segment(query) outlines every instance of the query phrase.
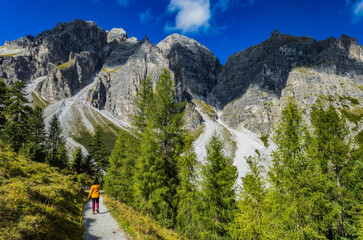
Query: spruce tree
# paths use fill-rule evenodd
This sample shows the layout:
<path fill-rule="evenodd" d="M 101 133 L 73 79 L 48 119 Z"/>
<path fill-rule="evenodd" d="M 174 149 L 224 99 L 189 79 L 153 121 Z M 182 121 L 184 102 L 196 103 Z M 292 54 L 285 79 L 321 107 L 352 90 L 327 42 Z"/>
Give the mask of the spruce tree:
<path fill-rule="evenodd" d="M 59 148 L 63 148 L 62 145 L 64 145 L 64 141 L 62 135 L 61 137 L 62 131 L 62 129 L 57 115 L 55 113 L 51 119 L 49 124 L 47 138 L 47 148 L 48 152 L 47 157 L 47 162 L 52 166 L 63 167 L 67 165 L 66 161 L 65 163 L 65 158 L 58 159 L 58 150 Z"/>
<path fill-rule="evenodd" d="M 194 239 L 198 238 L 199 230 L 198 213 L 199 194 L 198 189 L 196 184 L 197 180 L 197 164 L 196 155 L 193 150 L 193 142 L 191 138 L 192 137 L 188 137 L 186 142 L 184 154 L 181 158 L 178 164 L 179 170 L 179 175 L 180 183 L 177 189 L 178 210 L 176 219 L 177 223 L 177 227 L 178 231 L 182 233 L 189 239 Z"/>
<path fill-rule="evenodd" d="M 104 143 L 104 140 L 102 136 L 102 132 L 100 128 L 98 126 L 97 128 L 94 135 L 91 140 L 90 149 L 91 147 L 90 153 L 91 157 L 102 169 L 106 171 L 108 169 L 109 165 L 109 158 L 108 160 L 109 155 L 106 149 L 107 148 Z"/>
<path fill-rule="evenodd" d="M 4 128 L 5 124 L 7 121 L 6 114 L 6 110 L 8 106 L 9 102 L 8 100 L 9 96 L 9 91 L 6 85 L 3 81 L 0 81 L 0 131 Z"/>
<path fill-rule="evenodd" d="M 176 189 L 179 183 L 178 176 L 177 163 L 183 149 L 185 134 L 183 118 L 183 110 L 185 103 L 178 103 L 175 99 L 175 91 L 170 72 L 164 69 L 155 88 L 155 93 L 148 97 L 147 101 L 141 99 L 140 102 L 145 102 L 144 111 L 144 125 L 138 125 L 133 123 L 140 136 L 141 142 L 141 153 L 137 163 L 138 169 L 136 180 L 136 195 L 140 203 L 139 207 L 155 217 L 167 226 L 174 226 L 177 212 L 177 205 L 175 201 Z M 135 114 L 143 114 L 139 109 Z M 142 98 L 143 94 L 137 94 Z"/>
<path fill-rule="evenodd" d="M 150 112 L 154 98 L 154 94 L 153 90 L 152 81 L 150 77 L 148 76 L 147 78 L 143 79 L 140 80 L 139 90 L 138 88 L 137 93 L 135 100 L 134 98 L 135 108 L 135 114 L 131 116 L 133 129 L 134 129 L 133 133 L 136 135 L 143 133 L 146 127 L 147 123 L 147 117 L 150 116 L 151 112 Z"/>
<path fill-rule="evenodd" d="M 355 195 L 354 189 L 356 186 L 355 176 L 353 174 L 357 156 L 354 155 L 349 138 L 349 131 L 344 120 L 339 115 L 339 114 L 333 105 L 329 105 L 326 109 L 320 101 L 313 108 L 311 115 L 311 120 L 314 131 L 314 140 L 316 149 L 314 159 L 319 163 L 320 169 L 327 177 L 327 181 L 326 185 L 331 187 L 325 190 L 326 196 L 334 206 L 339 206 L 331 209 L 329 213 L 335 217 L 328 222 L 330 225 L 326 235 L 330 238 L 353 238 L 357 237 L 356 229 L 358 224 L 360 212 L 359 200 L 356 198 L 362 194 Z"/>
<path fill-rule="evenodd" d="M 55 166 L 61 168 L 61 169 L 66 168 L 67 168 L 69 160 L 65 143 L 63 142 L 61 142 L 58 147 L 56 157 L 57 161 Z"/>
<path fill-rule="evenodd" d="M 328 204 L 324 197 L 324 185 L 326 178 L 320 173 L 316 163 L 309 158 L 307 139 L 309 138 L 302 118 L 302 114 L 294 99 L 289 99 L 285 107 L 282 111 L 281 119 L 276 128 L 274 138 L 277 148 L 273 153 L 272 166 L 269 173 L 272 190 L 273 207 L 270 213 L 272 221 L 275 225 L 274 233 L 276 238 L 287 239 L 310 239 L 323 238 L 323 234 L 321 230 L 321 225 L 320 218 L 327 204 Z"/>
<path fill-rule="evenodd" d="M 70 162 L 70 166 L 72 170 L 78 174 L 83 173 L 84 171 L 84 163 L 85 159 L 83 155 L 82 151 L 80 147 L 77 147 L 74 151 L 72 155 L 72 158 Z"/>
<path fill-rule="evenodd" d="M 238 202 L 238 210 L 234 221 L 229 230 L 233 239 L 240 239 L 253 240 L 268 239 L 270 234 L 268 223 L 269 222 L 268 215 L 268 210 L 266 201 L 267 195 L 266 183 L 263 175 L 264 173 L 264 169 L 260 164 L 261 160 L 260 157 L 248 157 L 246 160 L 249 166 L 249 170 L 245 177 L 242 177 L 242 189 L 240 199 Z"/>
<path fill-rule="evenodd" d="M 40 107 L 36 106 L 33 111 L 30 117 L 28 122 L 29 132 L 28 141 L 35 143 L 40 146 L 44 146 L 46 137 L 44 120 L 43 115 L 43 111 Z"/>
<path fill-rule="evenodd" d="M 38 107 L 35 107 L 30 116 L 28 122 L 28 133 L 27 140 L 24 144 L 21 150 L 21 153 L 35 161 L 41 162 L 45 162 L 46 158 L 45 139 L 46 135 L 45 130 L 44 120 L 43 118 L 42 109 Z"/>
<path fill-rule="evenodd" d="M 109 160 L 110 162 L 110 166 L 105 177 L 105 188 L 110 195 L 127 204 L 132 205 L 134 204 L 134 185 L 136 169 L 135 170 L 136 160 L 139 155 L 139 146 L 140 142 L 136 138 L 125 131 L 121 130 Z"/>
<path fill-rule="evenodd" d="M 9 145 L 14 148 L 15 151 L 18 151 L 26 140 L 29 132 L 28 125 L 27 127 L 29 117 L 32 112 L 32 108 L 26 104 L 29 103 L 26 97 L 25 90 L 25 86 L 24 82 L 16 81 L 12 85 L 9 91 L 9 98 L 6 99 L 5 104 L 8 105 L 7 110 L 8 121 L 6 123 L 4 127 L 3 134 L 3 140 Z"/>
<path fill-rule="evenodd" d="M 214 135 L 207 146 L 207 156 L 202 171 L 202 185 L 201 194 L 203 206 L 203 210 L 201 214 L 203 227 L 200 233 L 201 239 L 226 239 L 228 235 L 227 229 L 229 224 L 233 221 L 237 208 L 236 201 L 235 183 L 237 178 L 237 170 L 233 163 L 232 159 L 225 157 L 223 153 L 223 144 L 218 135 Z"/>
<path fill-rule="evenodd" d="M 43 162 L 45 161 L 46 155 L 44 148 L 33 142 L 28 142 L 24 144 L 20 150 L 20 154 L 21 154 L 25 156 L 34 161 Z"/>

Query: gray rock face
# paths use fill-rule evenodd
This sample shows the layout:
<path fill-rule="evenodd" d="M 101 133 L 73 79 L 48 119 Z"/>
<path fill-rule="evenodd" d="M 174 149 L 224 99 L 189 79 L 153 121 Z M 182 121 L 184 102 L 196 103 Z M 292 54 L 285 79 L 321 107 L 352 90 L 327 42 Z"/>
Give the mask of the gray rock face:
<path fill-rule="evenodd" d="M 206 100 L 208 95 L 216 84 L 218 76 L 222 69 L 222 67 L 219 61 L 210 50 L 194 40 L 178 34 L 172 34 L 156 45 L 162 50 L 163 54 L 169 61 L 169 68 L 174 72 L 176 85 L 177 98 L 180 100 L 196 98 Z"/>
<path fill-rule="evenodd" d="M 168 62 L 162 55 L 160 49 L 145 39 L 139 42 L 136 42 L 124 40 L 112 48 L 110 54 L 105 60 L 104 67 L 97 75 L 95 79 L 96 83 L 96 87 L 89 92 L 87 101 L 93 106 L 100 109 L 104 109 L 121 120 L 127 122 L 129 121 L 129 114 L 133 113 L 134 109 L 133 99 L 135 96 L 140 80 L 148 76 L 156 83 L 163 69 L 168 67 Z"/>
<path fill-rule="evenodd" d="M 127 34 L 124 29 L 120 28 L 113 28 L 109 33 L 108 31 L 107 38 L 107 42 L 110 43 L 114 41 L 117 41 L 115 42 L 119 43 L 127 39 Z"/>
<path fill-rule="evenodd" d="M 215 105 L 221 108 L 233 100 L 243 96 L 251 85 L 257 85 L 262 90 L 269 93 L 279 95 L 281 94 L 281 90 L 285 87 L 288 75 L 292 68 L 298 66 L 313 63 L 317 57 L 318 44 L 314 39 L 307 37 L 294 37 L 290 35 L 284 35 L 275 30 L 269 39 L 260 44 L 237 53 L 229 57 L 218 81 L 218 85 L 213 90 L 211 102 Z"/>
<path fill-rule="evenodd" d="M 357 93 L 361 92 L 358 86 L 353 92 L 345 91 L 345 85 L 334 79 L 338 76 L 347 78 L 346 85 L 354 84 L 362 86 L 362 49 L 357 43 L 355 39 L 344 35 L 338 39 L 331 38 L 318 42 L 309 37 L 294 37 L 290 35 L 285 35 L 275 31 L 267 41 L 235 54 L 229 58 L 214 89 L 209 100 L 212 104 L 223 110 L 222 118 L 230 127 L 236 127 L 241 124 L 246 128 L 262 135 L 268 135 L 272 133 L 274 125 L 279 118 L 280 111 L 286 96 L 286 90 L 293 82 L 300 81 L 299 91 L 289 94 L 295 96 L 304 109 L 309 109 L 309 105 L 316 101 L 317 95 L 328 96 L 338 94 L 338 89 L 343 90 L 345 97 L 356 97 Z M 300 79 L 295 77 L 297 72 L 304 73 L 311 70 L 309 80 L 302 74 Z M 324 89 L 323 93 L 312 87 L 314 85 Z M 310 96 L 308 101 L 301 95 Z M 363 101 L 358 95 L 358 101 Z M 327 84 L 319 84 L 323 81 Z"/>
<path fill-rule="evenodd" d="M 53 71 L 57 65 L 61 65 L 71 59 L 76 57 L 74 56 L 83 52 L 83 55 L 91 54 L 92 61 L 101 63 L 103 58 L 103 49 L 107 43 L 107 33 L 101 29 L 93 22 L 87 22 L 80 20 L 76 20 L 63 24 L 59 23 L 54 29 L 43 32 L 36 37 L 28 36 L 12 42 L 7 45 L 10 48 L 18 50 L 17 54 L 13 54 L 0 56 L 0 73 L 2 73 L 2 77 L 11 81 L 19 80 L 22 81 L 30 81 L 42 76 L 46 76 Z M 48 89 L 48 92 L 55 91 L 59 83 L 54 82 L 47 85 L 55 87 L 52 89 Z M 70 82 L 75 81 L 67 78 L 64 74 L 64 79 L 57 79 L 61 81 Z M 84 69 L 78 72 L 84 72 L 92 69 Z M 98 70 L 103 64 L 98 64 Z M 77 86 L 75 86 L 74 91 L 78 91 Z M 69 77 L 75 77 L 71 74 L 68 74 Z M 79 61 L 83 58 L 80 56 Z"/>
<path fill-rule="evenodd" d="M 126 32 L 120 28 L 115 28 L 108 32 L 101 29 L 94 23 L 78 20 L 63 24 L 59 23 L 54 29 L 43 32 L 35 37 L 29 36 L 7 43 L 0 47 L 0 78 L 8 83 L 18 80 L 32 83 L 32 90 L 41 98 L 53 106 L 66 99 L 70 105 L 75 95 L 80 107 L 86 105 L 95 110 L 89 113 L 102 111 L 127 124 L 130 120 L 129 115 L 135 111 L 133 101 L 141 79 L 149 76 L 155 85 L 164 67 L 170 69 L 175 82 L 176 98 L 181 101 L 185 99 L 189 101 L 186 117 L 188 129 L 198 129 L 204 120 L 196 109 L 192 99 L 197 99 L 216 108 L 221 121 L 228 127 L 236 129 L 239 125 L 261 135 L 268 135 L 272 133 L 274 125 L 280 116 L 280 111 L 286 97 L 293 95 L 307 111 L 317 98 L 335 99 L 334 104 L 341 110 L 353 114 L 362 114 L 363 50 L 354 38 L 343 35 L 339 39 L 331 38 L 321 41 L 317 41 L 309 37 L 296 37 L 274 31 L 266 41 L 230 56 L 223 67 L 211 51 L 196 41 L 178 34 L 173 34 L 156 45 L 152 44 L 146 37 L 140 41 L 133 37 L 129 38 Z M 357 130 L 361 129 L 362 116 L 356 123 L 351 123 Z M 73 121 L 71 112 L 66 114 L 68 121 Z M 83 96 L 77 96 L 81 91 Z"/>

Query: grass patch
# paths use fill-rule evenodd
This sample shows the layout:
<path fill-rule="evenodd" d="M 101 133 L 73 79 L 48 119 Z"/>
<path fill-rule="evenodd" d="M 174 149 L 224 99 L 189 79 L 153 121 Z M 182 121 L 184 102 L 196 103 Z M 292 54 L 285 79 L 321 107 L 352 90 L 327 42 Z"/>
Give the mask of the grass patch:
<path fill-rule="evenodd" d="M 8 54 L 0 54 L 0 57 L 12 57 L 18 54 L 19 53 L 12 53 Z"/>
<path fill-rule="evenodd" d="M 311 76 L 312 72 L 310 70 L 311 66 L 309 65 L 300 65 L 302 66 L 298 66 L 293 69 L 294 70 L 295 70 L 303 74 L 310 74 Z"/>
<path fill-rule="evenodd" d="M 0 225 L 1 239 L 82 239 L 83 231 L 82 217 L 84 200 L 81 184 L 74 181 L 74 175 L 67 175 L 59 173 L 59 169 L 51 167 L 46 164 L 31 161 L 22 156 L 12 152 L 0 146 Z"/>
<path fill-rule="evenodd" d="M 32 91 L 31 95 L 33 99 L 33 102 L 34 106 L 38 106 L 44 110 L 49 104 L 49 102 L 39 97 L 38 96 L 38 95 L 33 92 Z"/>
<path fill-rule="evenodd" d="M 213 119 L 216 114 L 216 113 L 215 109 L 206 103 L 200 101 L 196 99 L 193 99 L 193 102 L 198 106 L 202 108 L 203 112 L 209 116 L 209 117 Z"/>
<path fill-rule="evenodd" d="M 363 147 L 363 130 L 361 130 L 356 136 L 355 138 L 357 142 L 359 145 L 359 146 Z"/>
<path fill-rule="evenodd" d="M 336 101 L 335 97 L 331 95 L 325 96 L 327 95 L 319 95 L 318 98 L 325 101 L 332 102 Z"/>
<path fill-rule="evenodd" d="M 111 214 L 125 231 L 132 235 L 134 239 L 139 240 L 180 240 L 185 239 L 180 235 L 172 230 L 161 227 L 156 221 L 149 217 L 145 215 L 134 210 L 133 208 L 106 195 L 103 195 L 104 203 L 108 208 L 110 210 Z"/>
<path fill-rule="evenodd" d="M 63 70 L 61 69 L 65 69 L 71 66 L 75 63 L 75 58 L 70 59 L 69 61 L 57 66 L 57 68 Z"/>
<path fill-rule="evenodd" d="M 191 138 L 192 136 L 193 141 L 197 140 L 202 133 L 204 132 L 205 126 L 204 124 L 200 124 L 202 125 L 197 129 L 193 131 L 190 132 Z"/>
<path fill-rule="evenodd" d="M 347 109 L 349 108 L 342 109 L 340 110 L 341 114 L 351 122 L 355 123 L 357 126 L 359 122 L 363 117 L 363 109 L 359 107 L 358 107 L 353 110 Z"/>
<path fill-rule="evenodd" d="M 355 105 L 359 105 L 359 103 L 358 99 L 352 97 L 342 96 L 338 95 L 338 98 L 340 102 L 347 101 L 348 101 L 352 104 Z"/>
<path fill-rule="evenodd" d="M 101 69 L 105 72 L 109 73 L 113 73 L 117 71 L 122 67 L 120 66 L 121 67 L 113 68 L 115 69 L 103 67 L 105 68 Z"/>
<path fill-rule="evenodd" d="M 356 87 L 361 91 L 363 91 L 363 85 L 360 85 L 352 83 L 353 86 Z"/>
<path fill-rule="evenodd" d="M 268 135 L 264 135 L 260 137 L 260 139 L 264 144 L 264 145 L 266 148 L 269 147 L 268 141 L 269 135 L 267 134 Z"/>

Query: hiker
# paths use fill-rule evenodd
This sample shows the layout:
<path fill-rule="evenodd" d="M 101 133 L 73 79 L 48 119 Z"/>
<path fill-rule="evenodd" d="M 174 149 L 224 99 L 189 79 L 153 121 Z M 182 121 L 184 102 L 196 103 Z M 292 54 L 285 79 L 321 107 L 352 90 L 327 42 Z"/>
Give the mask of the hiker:
<path fill-rule="evenodd" d="M 99 212 L 99 199 L 101 187 L 98 182 L 97 177 L 94 182 L 94 183 L 91 188 L 87 199 L 92 198 L 92 206 L 93 212 L 91 213 L 95 214 L 95 203 L 97 204 L 96 206 L 96 210 L 98 214 Z"/>

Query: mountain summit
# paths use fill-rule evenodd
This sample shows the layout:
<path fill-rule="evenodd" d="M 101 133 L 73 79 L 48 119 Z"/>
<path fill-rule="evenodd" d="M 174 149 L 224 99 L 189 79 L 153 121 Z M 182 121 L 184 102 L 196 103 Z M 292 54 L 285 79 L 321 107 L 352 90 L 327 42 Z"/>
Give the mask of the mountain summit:
<path fill-rule="evenodd" d="M 149 76 L 155 84 L 164 68 L 170 69 L 175 81 L 176 99 L 182 101 L 186 99 L 188 103 L 186 116 L 187 126 L 190 130 L 204 129 L 202 134 L 196 142 L 195 148 L 203 149 L 212 130 L 224 129 L 227 148 L 229 153 L 237 155 L 235 161 L 244 161 L 241 156 L 254 154 L 256 149 L 263 153 L 272 150 L 266 145 L 273 131 L 273 127 L 280 116 L 285 97 L 294 96 L 306 110 L 307 116 L 313 103 L 318 99 L 334 104 L 350 121 L 350 127 L 357 132 L 362 131 L 363 71 L 363 50 L 354 38 L 343 35 L 337 39 L 332 37 L 318 42 L 310 37 L 299 37 L 280 33 L 276 29 L 266 41 L 229 56 L 224 67 L 210 50 L 195 40 L 178 34 L 172 34 L 156 45 L 150 42 L 147 37 L 140 41 L 133 37 L 129 37 L 125 30 L 119 27 L 106 32 L 92 21 L 75 20 L 64 24 L 59 23 L 51 30 L 44 31 L 35 37 L 29 35 L 0 46 L 0 78 L 7 83 L 22 81 L 28 84 L 29 96 L 35 104 L 44 108 L 48 121 L 54 114 L 58 114 L 66 135 L 69 148 L 81 145 L 76 141 L 87 132 L 93 132 L 98 125 L 116 136 L 118 128 L 126 128 L 130 121 L 129 114 L 134 112 L 134 98 L 141 79 Z M 241 150 L 241 141 L 246 141 L 245 150 Z M 197 154 L 201 159 L 205 154 L 201 149 Z M 264 145 L 260 138 L 266 140 Z"/>

